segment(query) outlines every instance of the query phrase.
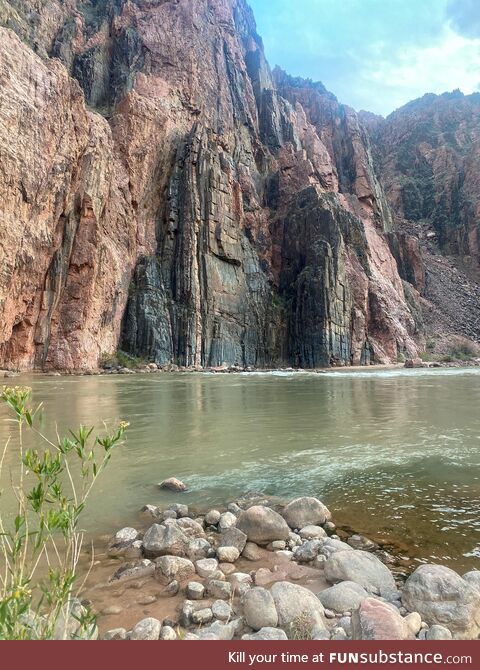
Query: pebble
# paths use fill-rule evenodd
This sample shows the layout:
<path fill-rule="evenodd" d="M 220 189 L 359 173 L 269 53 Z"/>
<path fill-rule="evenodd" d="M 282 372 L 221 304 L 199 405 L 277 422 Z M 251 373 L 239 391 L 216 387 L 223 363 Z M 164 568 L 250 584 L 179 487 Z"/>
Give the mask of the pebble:
<path fill-rule="evenodd" d="M 426 640 L 452 640 L 452 633 L 445 627 L 441 625 L 435 624 L 430 627 L 426 633 Z M 424 631 L 420 631 L 423 633 Z"/>
<path fill-rule="evenodd" d="M 237 520 L 236 516 L 230 512 L 226 512 L 221 515 L 218 524 L 220 531 L 226 530 L 236 524 Z"/>
<path fill-rule="evenodd" d="M 214 598 L 228 600 L 231 596 L 232 591 L 231 584 L 227 582 L 218 580 L 210 580 L 207 585 L 207 589 L 208 595 Z"/>
<path fill-rule="evenodd" d="M 213 602 L 211 607 L 213 615 L 215 618 L 221 621 L 227 621 L 231 618 L 232 614 L 232 609 L 230 605 L 226 602 L 222 600 L 217 600 Z"/>
<path fill-rule="evenodd" d="M 221 516 L 221 513 L 217 510 L 213 509 L 208 512 L 205 516 L 205 524 L 212 526 L 216 526 L 220 520 Z"/>
<path fill-rule="evenodd" d="M 244 549 L 243 548 L 242 556 L 248 560 L 252 561 L 256 561 L 260 560 L 262 556 L 262 552 L 258 545 L 252 542 L 247 542 Z"/>
<path fill-rule="evenodd" d="M 217 556 L 220 562 L 230 563 L 234 563 L 239 558 L 240 554 L 237 548 L 233 547 L 217 547 Z"/>
<path fill-rule="evenodd" d="M 112 629 L 106 632 L 104 635 L 103 639 L 106 640 L 125 640 L 127 636 L 127 632 L 125 628 L 115 628 L 117 629 Z"/>
<path fill-rule="evenodd" d="M 165 593 L 170 596 L 175 596 L 179 591 L 180 586 L 177 580 L 173 580 L 165 587 L 164 592 Z"/>
<path fill-rule="evenodd" d="M 189 582 L 187 586 L 186 593 L 188 599 L 193 600 L 201 600 L 204 596 L 205 591 L 205 587 L 201 583 L 197 582 Z"/>
<path fill-rule="evenodd" d="M 199 576 L 203 578 L 209 578 L 218 568 L 218 561 L 214 558 L 208 558 L 204 559 L 196 560 L 195 564 L 196 570 Z"/>
<path fill-rule="evenodd" d="M 338 627 L 333 630 L 331 637 L 332 640 L 346 640 L 349 638 L 348 637 L 345 630 L 341 627 Z"/>
<path fill-rule="evenodd" d="M 161 630 L 159 638 L 161 640 L 177 640 L 177 635 L 175 631 L 171 626 L 165 625 L 164 625 Z"/>
<path fill-rule="evenodd" d="M 213 611 L 209 608 L 205 608 L 200 610 L 194 611 L 191 616 L 192 622 L 199 625 L 203 625 L 211 622 L 213 618 Z"/>
<path fill-rule="evenodd" d="M 286 542 L 281 540 L 278 540 L 271 543 L 271 547 L 273 551 L 282 551 L 286 549 Z"/>
<path fill-rule="evenodd" d="M 123 612 L 123 608 L 119 606 L 113 605 L 102 610 L 102 614 L 107 616 L 110 615 L 118 615 L 122 613 Z"/>
<path fill-rule="evenodd" d="M 146 595 L 141 598 L 136 602 L 141 605 L 146 605 L 153 604 L 157 600 L 156 596 L 152 595 Z"/>
<path fill-rule="evenodd" d="M 153 617 L 149 617 L 142 620 L 135 625 L 131 633 L 130 638 L 132 640 L 158 640 L 162 626 L 159 620 Z"/>

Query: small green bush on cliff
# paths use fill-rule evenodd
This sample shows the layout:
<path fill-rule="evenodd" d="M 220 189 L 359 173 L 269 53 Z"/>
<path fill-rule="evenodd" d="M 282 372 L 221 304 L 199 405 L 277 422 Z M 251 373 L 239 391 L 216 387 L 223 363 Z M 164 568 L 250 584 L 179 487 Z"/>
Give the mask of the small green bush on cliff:
<path fill-rule="evenodd" d="M 30 406 L 31 389 L 24 387 L 3 387 L 0 398 L 10 411 L 18 431 L 18 474 L 8 473 L 8 485 L 12 487 L 17 503 L 16 515 L 11 516 L 2 508 L 0 512 L 0 639 L 86 639 L 96 636 L 95 619 L 76 597 L 82 585 L 78 585 L 78 567 L 83 541 L 80 519 L 90 493 L 98 478 L 110 460 L 114 448 L 121 442 L 128 424 L 123 422 L 110 434 L 103 436 L 93 436 L 93 430 L 84 426 L 55 442 L 50 441 L 37 427 L 40 405 L 35 410 Z M 39 449 L 24 449 L 24 433 L 27 429 L 37 438 Z M 0 482 L 5 471 L 4 460 L 9 444 L 8 440 L 0 457 Z"/>
<path fill-rule="evenodd" d="M 140 357 L 133 356 L 123 351 L 119 350 L 114 354 L 102 354 L 99 363 L 100 367 L 104 368 L 115 367 L 121 367 L 131 369 L 136 369 L 146 364 L 146 360 Z"/>

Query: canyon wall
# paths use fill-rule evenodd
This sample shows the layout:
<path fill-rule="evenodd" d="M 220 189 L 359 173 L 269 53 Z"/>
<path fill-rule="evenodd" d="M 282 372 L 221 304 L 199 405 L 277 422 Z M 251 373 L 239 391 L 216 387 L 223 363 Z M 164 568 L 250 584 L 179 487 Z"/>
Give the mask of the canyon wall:
<path fill-rule="evenodd" d="M 424 336 L 416 314 L 422 300 L 424 264 L 421 247 L 396 224 L 406 200 L 395 195 L 395 173 L 387 168 L 386 139 L 396 132 L 374 117 L 358 115 L 318 84 L 269 69 L 251 11 L 243 0 L 111 0 L 54 2 L 0 1 L 0 247 L 0 367 L 78 370 L 96 368 L 102 357 L 119 349 L 163 365 L 214 366 L 224 363 L 251 366 L 293 365 L 303 367 L 390 362 L 415 353 Z M 448 239 L 475 251 L 472 219 L 466 215 L 454 225 L 463 231 Z"/>
<path fill-rule="evenodd" d="M 401 276 L 415 287 L 421 295 L 424 329 L 430 336 L 443 337 L 455 334 L 479 342 L 480 335 L 480 94 L 464 95 L 459 91 L 438 95 L 429 94 L 404 106 L 385 119 L 362 113 L 359 117 L 371 136 L 376 171 L 381 177 L 394 219 L 394 235 L 389 238 Z"/>

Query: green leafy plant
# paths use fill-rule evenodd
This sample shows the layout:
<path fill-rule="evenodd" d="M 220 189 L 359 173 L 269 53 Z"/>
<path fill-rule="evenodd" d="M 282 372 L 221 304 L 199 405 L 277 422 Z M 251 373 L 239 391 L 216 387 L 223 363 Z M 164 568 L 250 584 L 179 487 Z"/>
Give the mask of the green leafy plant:
<path fill-rule="evenodd" d="M 128 424 L 122 421 L 112 433 L 102 436 L 93 436 L 93 430 L 82 425 L 75 431 L 53 443 L 37 427 L 41 404 L 33 410 L 30 404 L 32 390 L 27 387 L 3 387 L 0 399 L 9 408 L 18 431 L 19 467 L 17 476 L 10 475 L 9 482 L 16 499 L 16 513 L 12 516 L 0 511 L 0 639 L 53 639 L 92 638 L 96 632 L 95 619 L 76 597 L 83 585 L 78 586 L 78 565 L 83 543 L 84 533 L 80 526 L 80 518 L 95 482 L 110 460 L 115 447 L 121 443 Z M 24 449 L 24 430 L 32 431 L 39 445 L 39 449 Z M 9 445 L 7 441 L 0 459 L 0 481 L 3 481 L 5 455 Z"/>

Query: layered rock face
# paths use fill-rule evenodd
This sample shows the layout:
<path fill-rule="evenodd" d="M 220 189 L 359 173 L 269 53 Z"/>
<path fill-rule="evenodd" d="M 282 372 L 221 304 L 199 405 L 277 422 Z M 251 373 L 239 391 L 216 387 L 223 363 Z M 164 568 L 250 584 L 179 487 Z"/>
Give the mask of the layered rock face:
<path fill-rule="evenodd" d="M 439 96 L 429 94 L 408 104 L 384 119 L 361 113 L 362 121 L 369 131 L 374 147 L 375 169 L 381 177 L 395 221 L 390 243 L 402 277 L 416 287 L 426 301 L 423 306 L 426 330 L 435 335 L 456 333 L 478 341 L 480 330 L 480 232 L 480 93 L 464 96 L 459 90 Z"/>
<path fill-rule="evenodd" d="M 400 354 L 415 355 L 417 328 L 409 306 L 415 301 L 416 272 L 398 274 L 397 261 L 411 266 L 411 255 L 392 246 L 393 216 L 374 170 L 368 133 L 353 110 L 342 105 L 320 85 L 269 70 L 250 10 L 243 0 L 204 0 L 61 2 L 39 3 L 1 0 L 0 68 L 0 197 L 2 201 L 0 303 L 3 317 L 0 329 L 0 367 L 79 369 L 96 368 L 102 355 L 119 348 L 162 364 L 173 362 L 188 366 L 231 364 L 266 366 L 289 364 L 303 367 L 393 361 Z"/>

